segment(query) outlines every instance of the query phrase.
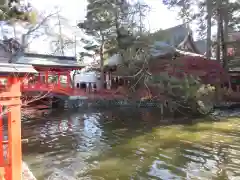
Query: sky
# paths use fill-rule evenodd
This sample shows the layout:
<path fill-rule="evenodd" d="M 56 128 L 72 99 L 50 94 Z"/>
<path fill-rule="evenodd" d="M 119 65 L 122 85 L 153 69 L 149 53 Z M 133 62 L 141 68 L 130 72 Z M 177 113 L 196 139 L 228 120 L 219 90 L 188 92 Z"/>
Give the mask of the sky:
<path fill-rule="evenodd" d="M 166 6 L 162 4 L 162 0 L 145 0 L 146 3 L 151 7 L 151 11 L 149 13 L 145 23 L 148 28 L 152 31 L 155 31 L 160 29 L 165 29 L 178 25 L 182 23 L 180 20 L 177 20 L 177 12 L 172 10 L 169 10 Z"/>
<path fill-rule="evenodd" d="M 69 24 L 73 26 L 76 26 L 77 22 L 83 20 L 85 16 L 86 10 L 87 1 L 85 0 L 30 0 L 30 1 L 34 7 L 36 7 L 39 12 L 45 12 L 46 14 L 53 11 L 54 7 L 56 7 L 60 8 L 60 14 L 69 20 Z M 180 22 L 182 21 L 177 20 L 177 13 L 173 11 L 168 10 L 167 7 L 162 4 L 162 0 L 143 0 L 151 7 L 151 11 L 148 13 L 147 17 L 144 22 L 147 28 L 152 32 L 160 29 L 164 29 L 175 26 L 182 23 Z M 43 48 L 48 46 L 44 45 L 43 44 L 43 40 L 38 39 L 40 40 L 33 42 L 31 46 L 31 50 L 36 51 L 43 53 L 47 53 L 47 48 Z M 41 40 L 42 48 L 39 48 L 39 42 L 37 42 Z M 70 31 L 66 33 L 69 34 L 73 34 Z"/>
<path fill-rule="evenodd" d="M 84 19 L 86 11 L 86 7 L 87 3 L 86 0 L 35 0 L 31 0 L 32 4 L 40 10 L 40 11 L 44 11 L 49 10 L 55 6 L 59 6 L 61 10 L 61 14 L 70 20 L 73 24 L 82 19 Z M 162 4 L 162 0 L 143 0 L 151 7 L 151 11 L 148 15 L 146 23 L 146 26 L 151 28 L 151 30 L 158 30 L 159 28 L 163 28 L 163 29 L 171 27 L 180 24 L 181 22 L 177 20 L 177 13 L 173 11 L 168 10 L 167 7 Z"/>

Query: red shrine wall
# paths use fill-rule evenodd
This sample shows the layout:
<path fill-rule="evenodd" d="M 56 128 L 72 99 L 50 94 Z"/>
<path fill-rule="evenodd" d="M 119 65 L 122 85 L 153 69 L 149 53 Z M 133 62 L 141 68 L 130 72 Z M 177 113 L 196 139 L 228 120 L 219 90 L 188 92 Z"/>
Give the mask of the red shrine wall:
<path fill-rule="evenodd" d="M 208 84 L 214 84 L 228 82 L 229 78 L 228 74 L 221 66 L 217 61 L 213 60 L 206 60 L 201 57 L 197 57 L 185 56 L 183 57 L 179 57 L 175 60 L 172 61 L 168 59 L 160 59 L 154 60 L 149 63 L 149 71 L 153 74 L 159 74 L 162 72 L 167 72 L 171 76 L 175 76 L 180 78 L 184 78 L 184 74 L 190 74 L 196 77 L 200 77 L 203 83 Z M 138 89 L 135 95 L 137 98 L 147 97 L 151 96 L 148 91 L 146 87 L 145 87 Z M 157 94 L 159 95 L 159 92 L 156 93 L 156 89 L 149 87 L 150 90 L 152 95 Z M 164 99 L 164 95 L 163 97 L 158 97 L 162 100 Z M 157 89 L 157 91 L 159 91 L 159 89 Z"/>
<path fill-rule="evenodd" d="M 184 73 L 194 75 L 192 76 L 200 77 L 200 79 L 204 82 L 202 83 L 210 84 L 214 84 L 219 82 L 223 83 L 227 81 L 228 81 L 229 77 L 227 72 L 221 66 L 216 60 L 206 60 L 201 57 L 197 57 L 186 56 L 182 57 L 178 57 L 176 60 L 171 61 L 168 59 L 163 59 L 155 60 L 150 63 L 150 72 L 154 74 L 158 74 L 162 72 L 168 72 L 168 74 L 173 76 L 182 77 Z M 168 62 L 170 61 L 171 63 Z"/>

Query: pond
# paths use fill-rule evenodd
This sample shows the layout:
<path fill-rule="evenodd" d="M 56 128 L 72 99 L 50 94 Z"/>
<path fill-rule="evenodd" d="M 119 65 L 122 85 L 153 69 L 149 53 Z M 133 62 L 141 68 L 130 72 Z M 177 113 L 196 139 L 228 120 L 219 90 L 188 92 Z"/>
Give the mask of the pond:
<path fill-rule="evenodd" d="M 159 114 L 158 110 L 121 108 L 116 109 L 93 109 L 83 110 L 73 113 L 66 113 L 54 112 L 42 118 L 29 118 L 24 120 L 22 133 L 24 138 L 29 138 L 29 144 L 23 144 L 23 152 L 24 158 L 38 180 L 74 180 L 78 179 L 107 180 L 173 180 L 196 179 L 207 180 L 211 179 L 218 180 L 236 180 L 240 179 L 240 113 L 236 112 L 226 113 L 222 113 L 227 117 L 213 121 L 209 119 L 194 120 L 190 119 L 163 119 Z"/>

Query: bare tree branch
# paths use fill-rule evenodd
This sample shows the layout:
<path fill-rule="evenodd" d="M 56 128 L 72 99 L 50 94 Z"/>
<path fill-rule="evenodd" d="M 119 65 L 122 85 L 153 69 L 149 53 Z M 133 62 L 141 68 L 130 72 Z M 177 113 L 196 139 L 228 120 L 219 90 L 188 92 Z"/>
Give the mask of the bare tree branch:
<path fill-rule="evenodd" d="M 47 22 L 49 19 L 51 17 L 57 14 L 59 12 L 54 12 L 56 13 L 52 13 L 48 15 L 45 17 L 44 18 L 42 21 L 35 26 L 33 26 L 32 28 L 28 28 L 30 29 L 26 32 L 28 33 L 23 34 L 26 35 L 24 36 L 29 35 L 33 32 L 34 32 Z"/>

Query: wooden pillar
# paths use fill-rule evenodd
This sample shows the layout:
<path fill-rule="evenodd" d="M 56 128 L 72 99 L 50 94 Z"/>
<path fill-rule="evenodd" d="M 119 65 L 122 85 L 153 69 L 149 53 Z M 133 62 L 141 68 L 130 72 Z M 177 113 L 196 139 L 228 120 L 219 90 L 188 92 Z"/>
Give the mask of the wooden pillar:
<path fill-rule="evenodd" d="M 8 172 L 9 174 L 9 180 L 15 180 L 20 178 L 22 174 L 22 155 L 21 134 L 21 108 L 20 106 L 21 102 L 20 98 L 21 96 L 20 87 L 20 83 L 17 78 L 18 77 L 10 77 L 9 79 L 12 83 L 9 88 L 9 97 L 10 99 L 8 105 L 9 110 L 8 113 L 8 162 L 10 167 Z"/>
<path fill-rule="evenodd" d="M 112 89 L 112 72 L 110 70 L 109 75 L 109 88 Z"/>
<path fill-rule="evenodd" d="M 20 78 L 19 77 L 21 92 L 24 86 L 24 77 L 20 77 L 22 78 Z"/>
<path fill-rule="evenodd" d="M 60 74 L 61 76 L 60 72 L 57 73 L 58 79 L 58 83 L 57 84 L 60 88 L 61 86 L 61 81 Z"/>
<path fill-rule="evenodd" d="M 31 76 L 30 74 L 27 78 L 27 86 L 30 87 L 30 82 Z M 9 80 L 8 79 L 8 81 L 9 81 Z"/>
<path fill-rule="evenodd" d="M 73 90 L 74 86 L 71 87 L 71 78 L 70 71 L 67 71 L 67 75 L 66 73 L 67 77 L 67 86 L 68 88 L 72 88 Z"/>
<path fill-rule="evenodd" d="M 47 70 L 45 73 L 45 81 L 46 85 L 48 85 L 48 81 L 49 73 Z"/>
<path fill-rule="evenodd" d="M 110 72 L 107 72 L 106 75 L 106 79 L 107 89 L 111 89 L 110 75 Z"/>
<path fill-rule="evenodd" d="M 104 72 L 104 89 L 105 89 L 106 77 L 107 75 L 106 74 L 108 73 Z"/>
<path fill-rule="evenodd" d="M 40 85 L 42 81 L 41 78 L 41 72 L 39 72 L 38 75 L 38 82 Z M 34 82 L 34 84 L 35 84 L 35 83 Z"/>

